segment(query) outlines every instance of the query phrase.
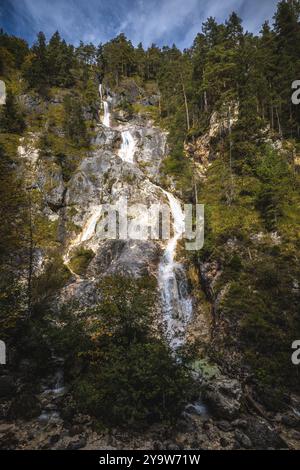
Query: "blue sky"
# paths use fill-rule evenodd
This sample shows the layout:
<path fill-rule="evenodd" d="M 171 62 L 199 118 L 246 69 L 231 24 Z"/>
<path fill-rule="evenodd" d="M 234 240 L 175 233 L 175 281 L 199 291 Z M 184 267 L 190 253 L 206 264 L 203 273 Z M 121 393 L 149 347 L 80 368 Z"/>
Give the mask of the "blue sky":
<path fill-rule="evenodd" d="M 276 8 L 277 0 L 0 0 L 0 25 L 7 32 L 24 38 L 31 44 L 38 32 L 43 30 L 48 38 L 58 29 L 63 37 L 69 42 L 76 44 L 81 40 L 97 44 L 108 40 L 122 32 L 135 44 L 142 41 L 145 47 L 153 42 L 159 45 L 170 45 L 175 42 L 178 47 L 182 48 L 190 46 L 197 32 L 201 31 L 201 24 L 208 16 L 214 16 L 219 21 L 223 21 L 234 9 L 243 19 L 245 29 L 254 33 L 259 31 L 261 25 L 265 19 L 271 19 Z"/>

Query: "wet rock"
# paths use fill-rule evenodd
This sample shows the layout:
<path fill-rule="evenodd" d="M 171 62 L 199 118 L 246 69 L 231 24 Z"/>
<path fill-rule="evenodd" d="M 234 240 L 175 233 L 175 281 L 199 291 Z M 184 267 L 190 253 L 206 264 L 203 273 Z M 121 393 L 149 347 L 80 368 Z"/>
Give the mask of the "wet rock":
<path fill-rule="evenodd" d="M 300 417 L 298 417 L 292 414 L 286 414 L 288 415 L 283 415 L 281 418 L 281 423 L 290 428 L 297 429 L 295 430 L 300 430 Z"/>
<path fill-rule="evenodd" d="M 4 423 L 0 424 L 0 434 L 5 434 L 9 432 L 12 432 L 14 429 L 14 425 L 12 424 L 7 423 Z"/>
<path fill-rule="evenodd" d="M 67 447 L 68 450 L 77 450 L 82 448 L 86 446 L 87 440 L 86 442 L 86 438 L 82 437 L 74 439 L 71 441 L 70 441 Z"/>
<path fill-rule="evenodd" d="M 51 436 L 50 435 L 49 444 L 51 446 L 57 443 L 60 439 L 60 435 L 59 434 L 55 434 Z"/>
<path fill-rule="evenodd" d="M 151 266 L 154 266 L 158 258 L 159 253 L 157 245 L 153 242 L 149 241 L 129 240 L 130 241 L 115 240 L 113 241 L 109 240 L 104 242 L 102 248 L 97 254 L 90 264 L 89 271 L 93 273 L 94 276 L 105 273 L 108 275 L 116 274 L 136 277 L 150 274 Z"/>
<path fill-rule="evenodd" d="M 238 416 L 241 406 L 242 390 L 238 381 L 237 380 L 221 377 L 205 386 L 203 393 L 203 398 L 208 404 L 214 415 L 219 418 L 231 421 Z"/>
<path fill-rule="evenodd" d="M 103 127 L 99 127 L 97 134 L 93 142 L 93 144 L 97 146 L 106 147 L 111 149 L 115 149 L 116 151 L 120 148 L 121 142 L 121 137 L 119 132 L 112 129 L 105 128 Z"/>
<path fill-rule="evenodd" d="M 221 437 L 220 440 L 220 446 L 224 448 L 228 447 L 230 444 L 229 440 L 223 437 Z"/>
<path fill-rule="evenodd" d="M 221 430 L 225 432 L 229 432 L 232 431 L 233 428 L 232 424 L 226 421 L 221 421 L 217 422 L 217 427 Z"/>
<path fill-rule="evenodd" d="M 237 419 L 232 422 L 232 426 L 235 427 L 242 429 L 246 429 L 248 424 L 247 421 L 248 420 L 242 419 Z"/>
<path fill-rule="evenodd" d="M 17 430 L 15 426 L 13 425 L 7 424 L 3 424 L 1 425 L 0 426 L 0 449 L 3 450 L 11 450 L 15 449 L 16 446 L 18 441 L 17 434 Z"/>
<path fill-rule="evenodd" d="M 300 432 L 298 431 L 293 431 L 292 434 L 292 438 L 300 442 Z"/>
<path fill-rule="evenodd" d="M 248 436 L 242 432 L 238 430 L 236 430 L 235 433 L 235 437 L 239 444 L 246 449 L 251 449 L 252 447 L 252 443 Z"/>
<path fill-rule="evenodd" d="M 211 425 L 211 422 L 207 420 L 208 421 L 204 421 L 202 426 L 203 430 L 207 430 L 206 431 L 210 429 Z"/>
<path fill-rule="evenodd" d="M 247 421 L 247 430 L 245 431 L 247 435 L 250 439 L 255 449 L 263 449 L 272 448 L 277 449 L 282 448 L 286 448 L 287 446 L 286 442 L 280 437 L 276 430 L 272 428 L 270 424 L 261 418 L 249 418 Z"/>

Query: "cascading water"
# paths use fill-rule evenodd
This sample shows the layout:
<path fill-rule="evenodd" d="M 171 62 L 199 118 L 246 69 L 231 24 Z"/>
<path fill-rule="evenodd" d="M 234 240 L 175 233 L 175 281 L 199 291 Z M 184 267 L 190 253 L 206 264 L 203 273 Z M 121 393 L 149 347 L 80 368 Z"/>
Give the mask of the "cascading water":
<path fill-rule="evenodd" d="M 99 93 L 102 105 L 104 110 L 104 114 L 102 119 L 102 123 L 107 127 L 110 127 L 110 114 L 108 101 L 103 99 L 103 95 L 102 84 L 99 84 Z"/>
<path fill-rule="evenodd" d="M 102 83 L 100 83 L 99 86 L 99 92 L 101 103 L 101 107 L 103 104 L 103 96 L 102 87 Z"/>
<path fill-rule="evenodd" d="M 162 308 L 164 319 L 165 329 L 167 340 L 175 357 L 177 351 L 180 346 L 184 345 L 186 338 L 186 329 L 188 324 L 191 319 L 193 311 L 192 299 L 189 295 L 187 281 L 184 268 L 180 263 L 174 261 L 176 252 L 177 242 L 181 237 L 185 230 L 184 214 L 181 208 L 180 202 L 169 192 L 162 190 L 168 199 L 170 208 L 173 218 L 173 237 L 169 239 L 159 266 L 158 281 L 162 297 Z M 200 397 L 198 400 L 187 405 L 185 410 L 185 414 L 195 414 L 205 416 L 209 414 L 206 406 Z"/>
<path fill-rule="evenodd" d="M 86 224 L 80 236 L 80 242 L 83 242 L 89 240 L 94 234 L 96 229 L 96 225 L 100 217 L 102 210 L 102 206 L 96 206 L 93 210 L 91 215 Z"/>
<path fill-rule="evenodd" d="M 168 199 L 173 219 L 173 236 L 169 240 L 159 266 L 158 280 L 162 296 L 162 307 L 163 311 L 166 335 L 171 348 L 174 352 L 183 345 L 185 338 L 186 327 L 192 315 L 192 300 L 188 294 L 187 283 L 185 273 L 182 265 L 174 261 L 178 241 L 185 229 L 184 216 L 180 203 L 171 193 L 163 190 Z"/>
<path fill-rule="evenodd" d="M 64 262 L 69 268 L 75 277 L 80 277 L 75 273 L 74 273 L 69 265 L 71 254 L 74 248 L 79 245 L 83 242 L 90 240 L 93 236 L 96 230 L 96 226 L 99 219 L 101 215 L 102 209 L 102 205 L 96 206 L 92 209 L 91 214 L 84 226 L 82 231 L 72 242 L 63 258 Z"/>
<path fill-rule="evenodd" d="M 105 126 L 110 127 L 110 118 L 109 105 L 107 101 L 103 101 L 104 110 L 104 114 L 103 119 L 102 121 Z"/>
<path fill-rule="evenodd" d="M 119 151 L 119 156 L 122 160 L 127 162 L 129 163 L 133 163 L 134 161 L 134 156 L 136 145 L 135 141 L 132 135 L 129 130 L 126 130 L 121 132 L 122 142 L 121 147 Z"/>

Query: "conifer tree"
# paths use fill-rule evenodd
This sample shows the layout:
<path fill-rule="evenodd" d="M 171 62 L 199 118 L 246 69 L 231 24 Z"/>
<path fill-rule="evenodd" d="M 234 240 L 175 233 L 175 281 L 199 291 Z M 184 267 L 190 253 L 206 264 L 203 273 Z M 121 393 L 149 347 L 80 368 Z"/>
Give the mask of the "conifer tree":
<path fill-rule="evenodd" d="M 1 107 L 0 112 L 0 127 L 2 131 L 10 133 L 17 133 L 21 134 L 25 129 L 26 126 L 24 117 L 17 102 L 15 97 L 12 92 L 8 89 L 6 96 L 6 101 L 5 105 Z"/>

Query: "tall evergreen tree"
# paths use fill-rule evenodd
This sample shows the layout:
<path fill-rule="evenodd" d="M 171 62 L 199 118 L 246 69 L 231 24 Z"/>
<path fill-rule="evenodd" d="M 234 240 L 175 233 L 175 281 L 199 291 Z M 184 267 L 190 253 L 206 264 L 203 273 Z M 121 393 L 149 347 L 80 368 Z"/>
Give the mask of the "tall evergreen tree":
<path fill-rule="evenodd" d="M 4 106 L 0 110 L 0 128 L 2 132 L 15 133 L 20 133 L 20 134 L 24 131 L 26 126 L 24 117 L 18 105 L 15 97 L 12 92 L 8 89 L 6 96 L 6 102 Z"/>

